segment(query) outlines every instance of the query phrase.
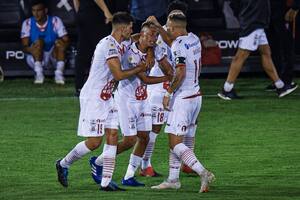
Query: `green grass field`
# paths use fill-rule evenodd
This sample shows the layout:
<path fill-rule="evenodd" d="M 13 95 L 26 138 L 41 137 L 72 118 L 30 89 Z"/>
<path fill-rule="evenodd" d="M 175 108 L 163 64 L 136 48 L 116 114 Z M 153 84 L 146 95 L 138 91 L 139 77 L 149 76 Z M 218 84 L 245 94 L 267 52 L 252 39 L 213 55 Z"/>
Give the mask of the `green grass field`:
<path fill-rule="evenodd" d="M 196 139 L 196 154 L 204 165 L 215 173 L 217 179 L 213 184 L 209 193 L 203 194 L 198 194 L 200 179 L 195 176 L 181 174 L 182 189 L 178 190 L 154 191 L 149 187 L 159 183 L 168 176 L 168 148 L 166 134 L 162 133 L 158 138 L 152 162 L 156 170 L 164 174 L 164 177 L 154 178 L 137 177 L 146 184 L 146 188 L 128 188 L 127 192 L 106 193 L 99 190 L 90 177 L 90 171 L 88 160 L 90 156 L 100 154 L 102 149 L 97 150 L 74 164 L 70 169 L 68 189 L 62 188 L 56 180 L 55 160 L 62 157 L 82 139 L 76 136 L 77 123 L 79 111 L 79 104 L 78 99 L 73 97 L 73 84 L 71 79 L 65 87 L 56 86 L 51 79 L 42 86 L 33 85 L 31 79 L 17 79 L 15 80 L 6 80 L 0 84 L 0 199 L 71 199 L 119 199 L 186 199 L 231 199 L 264 199 L 293 200 L 300 199 L 300 88 L 291 95 L 282 99 L 278 99 L 275 93 L 264 92 L 263 88 L 270 82 L 264 79 L 240 79 L 235 87 L 245 99 L 229 102 L 220 100 L 215 96 L 221 87 L 224 80 L 218 79 L 211 80 L 207 79 L 201 81 L 202 90 L 204 94 L 203 102 Z M 119 183 L 126 171 L 130 151 L 118 157 L 115 173 L 113 179 Z"/>

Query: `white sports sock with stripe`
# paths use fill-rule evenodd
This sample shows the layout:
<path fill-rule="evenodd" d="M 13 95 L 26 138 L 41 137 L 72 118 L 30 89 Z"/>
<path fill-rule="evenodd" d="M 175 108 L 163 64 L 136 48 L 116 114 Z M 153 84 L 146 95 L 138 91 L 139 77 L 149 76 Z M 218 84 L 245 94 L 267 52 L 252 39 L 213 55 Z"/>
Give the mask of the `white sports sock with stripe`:
<path fill-rule="evenodd" d="M 137 156 L 133 154 L 131 154 L 128 167 L 124 179 L 127 180 L 130 178 L 134 177 L 135 172 L 141 164 L 142 158 L 142 157 Z"/>
<path fill-rule="evenodd" d="M 117 146 L 111 145 L 107 145 L 106 143 L 106 149 L 103 153 L 103 168 L 101 185 L 102 187 L 106 187 L 111 181 L 115 166 L 115 161 L 117 149 Z"/>
<path fill-rule="evenodd" d="M 69 168 L 72 163 L 78 160 L 91 151 L 91 150 L 86 146 L 85 141 L 83 141 L 79 143 L 60 161 L 60 165 L 64 168 Z"/>
<path fill-rule="evenodd" d="M 205 168 L 203 166 L 198 160 L 192 150 L 187 147 L 187 146 L 182 143 L 180 143 L 176 145 L 173 150 L 175 153 L 181 160 L 182 161 L 192 169 L 193 169 L 200 177 Z"/>
<path fill-rule="evenodd" d="M 145 150 L 145 152 L 143 156 L 142 164 L 141 168 L 143 169 L 147 169 L 146 168 L 151 166 L 151 158 L 155 145 L 156 138 L 158 134 L 155 133 L 151 131 L 149 134 L 149 141 Z"/>
<path fill-rule="evenodd" d="M 179 175 L 180 171 L 181 162 L 178 156 L 170 149 L 169 156 L 169 173 L 168 180 L 171 182 L 179 179 Z"/>

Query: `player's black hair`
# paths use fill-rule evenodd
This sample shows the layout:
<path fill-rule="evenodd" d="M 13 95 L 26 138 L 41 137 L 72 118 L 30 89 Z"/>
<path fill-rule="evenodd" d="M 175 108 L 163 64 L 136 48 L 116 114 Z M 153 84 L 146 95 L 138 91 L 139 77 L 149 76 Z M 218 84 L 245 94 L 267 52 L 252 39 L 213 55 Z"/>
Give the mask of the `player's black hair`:
<path fill-rule="evenodd" d="M 34 5 L 43 4 L 46 8 L 47 6 L 47 5 L 45 1 L 46 0 L 31 0 L 30 3 L 31 7 L 36 6 Z"/>
<path fill-rule="evenodd" d="M 179 13 L 175 13 L 168 16 L 169 20 L 174 21 L 183 22 L 181 23 L 186 23 L 187 21 L 187 19 L 185 15 Z"/>
<path fill-rule="evenodd" d="M 183 2 L 185 1 L 178 0 L 174 0 L 176 1 L 172 1 L 168 6 L 167 13 L 168 16 L 173 10 L 178 10 L 182 11 L 185 15 L 187 15 L 188 7 L 187 3 Z"/>
<path fill-rule="evenodd" d="M 130 24 L 130 22 L 133 22 L 133 18 L 129 13 L 125 12 L 118 12 L 114 14 L 112 20 L 112 25 L 123 24 Z"/>

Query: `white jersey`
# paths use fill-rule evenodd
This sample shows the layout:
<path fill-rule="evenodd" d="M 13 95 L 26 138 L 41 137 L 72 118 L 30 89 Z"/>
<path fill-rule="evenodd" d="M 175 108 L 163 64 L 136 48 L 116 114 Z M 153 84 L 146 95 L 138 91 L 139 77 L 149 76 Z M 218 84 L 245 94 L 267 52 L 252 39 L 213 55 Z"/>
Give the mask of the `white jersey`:
<path fill-rule="evenodd" d="M 123 96 L 130 98 L 132 100 L 143 100 L 147 99 L 147 87 L 137 76 L 133 76 L 129 78 L 124 80 L 120 80 L 118 87 L 118 93 Z M 123 70 L 130 69 L 137 66 L 139 63 L 146 60 L 146 53 L 141 52 L 138 48 L 137 49 L 136 43 L 132 43 L 128 50 L 125 54 L 123 59 L 122 60 L 122 66 Z M 156 61 L 159 61 L 164 58 L 165 55 L 163 54 L 162 49 L 157 46 L 156 46 L 154 51 Z"/>
<path fill-rule="evenodd" d="M 185 78 L 179 88 L 175 91 L 174 95 L 185 96 L 193 95 L 199 92 L 200 88 L 198 79 L 199 77 L 201 65 L 201 44 L 199 39 L 194 33 L 190 33 L 185 36 L 179 36 L 173 43 L 171 48 L 173 65 L 178 67 L 182 64 L 185 64 L 186 74 Z"/>
<path fill-rule="evenodd" d="M 164 41 L 161 36 L 160 34 L 159 36 L 156 43 L 162 50 L 163 54 L 165 55 L 167 59 L 170 64 L 172 63 L 172 56 L 171 49 Z M 165 81 L 167 82 L 150 85 L 149 86 L 148 90 L 153 90 L 163 92 L 167 89 L 169 85 L 169 81 Z M 164 74 L 160 68 L 158 62 L 155 62 L 155 64 L 152 68 L 149 75 L 159 77 L 164 76 Z"/>
<path fill-rule="evenodd" d="M 126 46 L 119 43 L 110 35 L 101 40 L 97 45 L 94 54 L 90 70 L 89 76 L 80 93 L 80 98 L 100 98 L 105 101 L 109 100 L 111 98 L 114 87 L 116 82 L 108 66 L 107 61 L 112 58 L 118 58 L 121 62 L 121 58 L 124 53 Z"/>

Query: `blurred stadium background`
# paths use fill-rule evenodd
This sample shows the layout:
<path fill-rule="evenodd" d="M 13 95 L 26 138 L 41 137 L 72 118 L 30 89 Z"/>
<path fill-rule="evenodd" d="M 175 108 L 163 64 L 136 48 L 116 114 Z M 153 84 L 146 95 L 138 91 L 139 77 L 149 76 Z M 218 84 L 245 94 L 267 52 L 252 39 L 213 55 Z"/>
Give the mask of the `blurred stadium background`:
<path fill-rule="evenodd" d="M 238 44 L 237 42 L 238 36 L 238 25 L 235 18 L 233 17 L 227 0 L 187 0 L 189 8 L 188 17 L 190 30 L 202 37 L 202 44 L 207 39 L 207 35 L 217 42 L 217 48 L 204 48 L 204 60 L 207 55 L 205 52 L 209 53 L 212 59 L 204 61 L 202 74 L 222 74 L 228 72 L 228 68 L 232 57 Z M 22 76 L 33 76 L 33 73 L 26 64 L 19 39 L 21 24 L 24 19 L 30 16 L 30 0 L 0 0 L 0 64 L 4 70 L 5 76 L 9 77 Z M 59 16 L 63 21 L 70 35 L 72 42 L 67 52 L 67 61 L 65 73 L 68 77 L 74 75 L 74 67 L 76 51 L 77 32 L 76 27 L 75 13 L 73 7 L 73 0 L 49 0 L 48 3 L 50 14 Z M 242 72 L 261 72 L 260 61 L 254 52 L 246 64 Z M 300 70 L 300 31 L 297 31 L 296 40 L 296 50 L 297 56 L 295 70 L 298 74 Z M 116 10 L 117 0 L 111 0 L 109 6 L 112 11 Z M 52 75 L 53 70 L 45 70 L 46 75 Z"/>

